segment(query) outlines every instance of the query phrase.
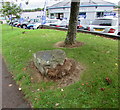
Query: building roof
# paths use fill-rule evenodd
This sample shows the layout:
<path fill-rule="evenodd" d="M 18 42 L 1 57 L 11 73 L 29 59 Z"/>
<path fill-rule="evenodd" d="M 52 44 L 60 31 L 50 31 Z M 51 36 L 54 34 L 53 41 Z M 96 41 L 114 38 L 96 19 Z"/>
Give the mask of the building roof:
<path fill-rule="evenodd" d="M 80 7 L 89 7 L 102 6 L 113 6 L 111 7 L 117 6 L 113 3 L 102 0 L 80 0 Z M 60 2 L 49 7 L 47 8 L 51 9 L 62 8 L 70 8 L 71 3 L 70 0 L 65 0 L 67 1 L 64 0 Z"/>

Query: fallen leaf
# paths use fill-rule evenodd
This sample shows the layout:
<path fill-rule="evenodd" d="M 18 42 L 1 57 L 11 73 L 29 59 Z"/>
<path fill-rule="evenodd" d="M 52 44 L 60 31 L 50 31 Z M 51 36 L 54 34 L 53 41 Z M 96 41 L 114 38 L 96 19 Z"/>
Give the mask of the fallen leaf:
<path fill-rule="evenodd" d="M 84 85 L 83 83 L 82 85 Z"/>
<path fill-rule="evenodd" d="M 23 71 L 27 70 L 25 69 L 27 68 L 23 68 Z"/>
<path fill-rule="evenodd" d="M 112 81 L 109 77 L 106 77 L 105 80 L 108 85 L 110 85 Z"/>
<path fill-rule="evenodd" d="M 104 88 L 99 89 L 102 91 L 103 91 L 106 89 Z"/>
<path fill-rule="evenodd" d="M 105 52 L 108 53 L 110 53 L 110 51 Z"/>
<path fill-rule="evenodd" d="M 64 89 L 61 89 L 61 91 L 64 91 Z"/>
<path fill-rule="evenodd" d="M 37 98 L 34 99 L 37 100 Z"/>
<path fill-rule="evenodd" d="M 23 88 L 19 88 L 19 91 L 23 90 L 21 89 Z"/>
<path fill-rule="evenodd" d="M 60 103 L 56 103 L 55 106 L 58 106 L 59 104 Z"/>
<path fill-rule="evenodd" d="M 7 85 L 10 87 L 13 85 L 11 84 Z"/>
<path fill-rule="evenodd" d="M 31 77 L 31 80 L 33 80 L 33 77 Z"/>
<path fill-rule="evenodd" d="M 40 91 L 40 89 L 37 89 L 37 91 Z"/>

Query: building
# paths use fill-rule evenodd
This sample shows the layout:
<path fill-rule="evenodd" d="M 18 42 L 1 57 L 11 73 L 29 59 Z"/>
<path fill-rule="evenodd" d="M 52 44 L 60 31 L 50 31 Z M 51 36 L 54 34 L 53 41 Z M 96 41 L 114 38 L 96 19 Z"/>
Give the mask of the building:
<path fill-rule="evenodd" d="M 120 19 L 120 1 L 119 1 L 117 6 L 114 8 L 113 13 L 114 11 L 119 19 Z"/>
<path fill-rule="evenodd" d="M 117 13 L 113 12 L 113 10 L 116 5 L 113 3 L 102 0 L 81 0 L 80 3 L 81 1 L 80 5 L 79 16 L 78 16 L 81 22 L 81 24 L 85 24 L 87 25 L 95 19 L 100 17 L 109 16 L 115 16 L 116 14 Z M 70 7 L 71 3 L 70 0 L 68 2 L 68 0 L 66 1 L 64 0 L 60 2 L 49 7 L 48 8 L 49 14 L 49 18 L 55 18 L 59 19 L 66 18 L 68 20 L 69 20 L 70 12 Z"/>
<path fill-rule="evenodd" d="M 27 18 L 32 19 L 37 18 L 41 18 L 41 17 L 43 13 L 43 11 L 37 11 L 35 12 L 22 12 L 21 14 L 21 18 Z"/>

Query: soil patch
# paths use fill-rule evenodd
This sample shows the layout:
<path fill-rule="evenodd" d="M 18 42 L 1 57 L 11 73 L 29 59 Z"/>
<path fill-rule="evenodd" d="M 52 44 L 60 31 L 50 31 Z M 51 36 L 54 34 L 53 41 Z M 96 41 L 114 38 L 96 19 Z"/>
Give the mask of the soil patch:
<path fill-rule="evenodd" d="M 55 87 L 51 87 L 52 89 L 59 88 L 63 87 L 68 86 L 80 80 L 80 74 L 86 69 L 78 62 L 77 62 L 73 59 L 71 59 L 67 58 L 64 64 L 65 65 L 60 66 L 59 64 L 54 70 L 48 70 L 50 71 L 47 77 L 42 75 L 38 70 L 32 61 L 31 63 L 30 61 L 29 67 L 31 71 L 30 70 L 31 76 L 31 81 L 34 82 L 42 82 L 40 81 L 44 82 L 42 81 L 46 82 L 53 81 L 56 83 Z M 66 72 L 66 74 L 60 74 L 58 73 L 63 73 L 61 72 L 65 73 L 66 68 L 68 68 L 66 69 L 70 68 L 70 70 Z M 57 72 L 58 74 L 56 74 L 56 70 Z M 70 67 L 71 65 L 71 69 Z"/>
<path fill-rule="evenodd" d="M 85 45 L 83 44 L 85 43 L 81 42 L 76 41 L 73 45 L 66 45 L 65 46 L 64 41 L 62 41 L 55 43 L 55 45 L 54 46 L 58 48 L 65 48 L 63 47 L 70 48 L 75 48 Z"/>

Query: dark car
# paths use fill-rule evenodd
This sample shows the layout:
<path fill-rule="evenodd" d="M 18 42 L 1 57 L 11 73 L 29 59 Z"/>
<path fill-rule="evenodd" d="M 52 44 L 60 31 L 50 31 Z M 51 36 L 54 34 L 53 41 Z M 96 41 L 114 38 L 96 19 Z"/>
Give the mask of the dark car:
<path fill-rule="evenodd" d="M 18 21 L 16 22 L 14 22 L 13 25 L 14 27 L 18 27 L 18 23 L 19 24 L 21 23 Z"/>
<path fill-rule="evenodd" d="M 20 21 L 17 19 L 10 21 L 8 24 L 12 26 L 13 26 L 14 23 Z"/>

